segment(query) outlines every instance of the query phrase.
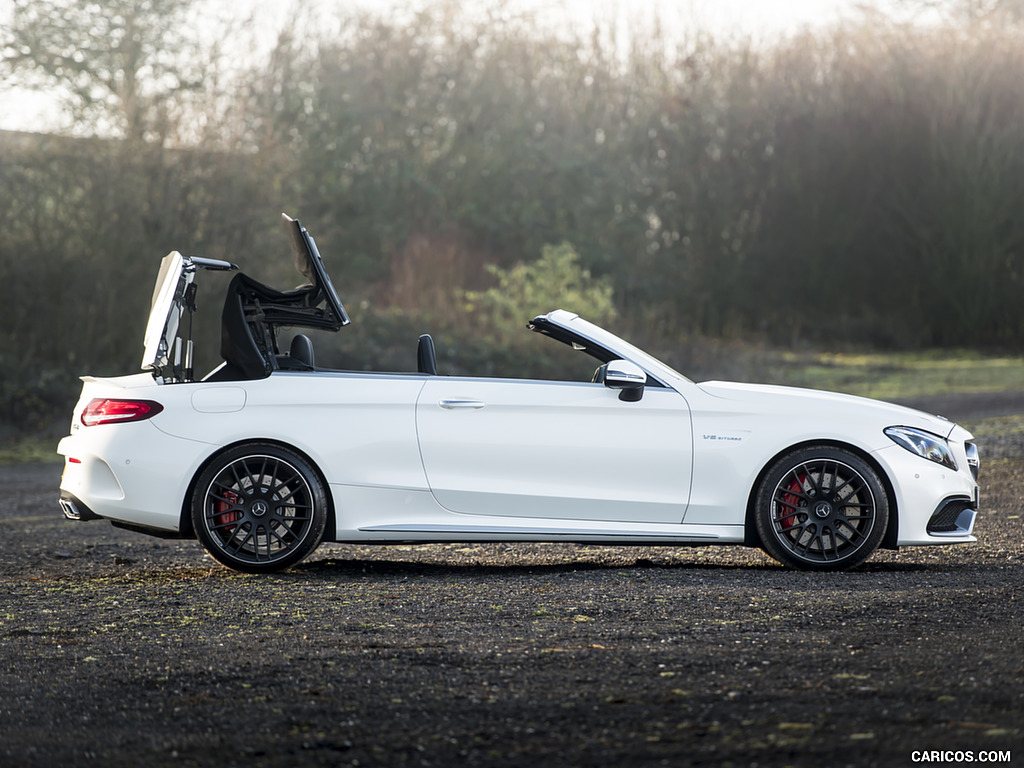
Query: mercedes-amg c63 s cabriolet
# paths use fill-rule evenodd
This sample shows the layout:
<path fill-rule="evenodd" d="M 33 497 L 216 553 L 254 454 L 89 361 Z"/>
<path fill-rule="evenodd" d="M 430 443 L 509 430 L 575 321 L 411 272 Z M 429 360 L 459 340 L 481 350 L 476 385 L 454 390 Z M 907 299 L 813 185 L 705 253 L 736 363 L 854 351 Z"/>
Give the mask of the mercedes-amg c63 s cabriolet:
<path fill-rule="evenodd" d="M 164 536 L 196 537 L 214 558 L 233 569 L 257 572 L 289 568 L 323 542 L 372 543 L 549 541 L 605 544 L 758 546 L 783 563 L 800 569 L 837 570 L 861 564 L 878 548 L 970 542 L 978 505 L 978 454 L 970 433 L 945 419 L 886 403 L 845 395 L 775 386 L 692 381 L 650 355 L 569 311 L 556 310 L 529 320 L 528 330 L 562 343 L 567 355 L 590 355 L 597 372 L 577 382 L 445 375 L 437 369 L 432 338 L 410 339 L 410 371 L 384 373 L 319 367 L 307 329 L 337 331 L 350 322 L 311 236 L 299 222 L 284 215 L 291 255 L 306 284 L 291 290 L 275 290 L 238 271 L 232 263 L 170 253 L 161 263 L 145 338 L 141 372 L 112 378 L 86 377 L 69 432 L 57 448 L 65 461 L 59 502 L 66 516 L 76 520 L 106 519 L 123 528 Z M 221 364 L 203 377 L 194 376 L 191 330 L 197 279 L 212 271 L 233 271 L 221 312 Z"/>

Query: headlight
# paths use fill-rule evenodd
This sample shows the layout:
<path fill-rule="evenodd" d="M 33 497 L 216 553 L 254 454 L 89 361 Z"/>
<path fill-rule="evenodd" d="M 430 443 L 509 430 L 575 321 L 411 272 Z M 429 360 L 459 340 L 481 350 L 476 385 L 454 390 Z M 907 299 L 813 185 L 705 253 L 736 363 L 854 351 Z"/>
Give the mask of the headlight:
<path fill-rule="evenodd" d="M 955 471 L 958 469 L 945 438 L 918 429 L 900 426 L 885 428 L 884 433 L 897 444 L 914 453 L 924 458 L 946 466 Z"/>

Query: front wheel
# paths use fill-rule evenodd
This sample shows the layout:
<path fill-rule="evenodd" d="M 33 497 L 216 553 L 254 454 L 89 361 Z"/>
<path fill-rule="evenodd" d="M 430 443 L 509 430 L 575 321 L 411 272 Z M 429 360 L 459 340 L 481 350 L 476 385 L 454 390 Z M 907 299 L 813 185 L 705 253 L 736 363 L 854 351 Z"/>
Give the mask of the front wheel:
<path fill-rule="evenodd" d="M 323 535 L 327 517 L 327 495 L 318 475 L 304 458 L 289 449 L 267 443 L 251 443 L 234 447 L 217 456 L 198 478 L 192 498 L 191 509 L 193 526 L 200 541 L 210 555 L 226 566 L 243 572 L 270 572 L 286 568 L 300 561 L 318 547 Z"/>
<path fill-rule="evenodd" d="M 755 522 L 764 549 L 774 558 L 787 565 L 805 570 L 842 570 L 861 564 L 876 550 L 884 535 L 888 523 L 889 503 L 881 479 L 873 468 L 858 456 L 846 450 L 827 446 L 814 446 L 794 451 L 777 460 L 766 472 L 756 495 Z"/>

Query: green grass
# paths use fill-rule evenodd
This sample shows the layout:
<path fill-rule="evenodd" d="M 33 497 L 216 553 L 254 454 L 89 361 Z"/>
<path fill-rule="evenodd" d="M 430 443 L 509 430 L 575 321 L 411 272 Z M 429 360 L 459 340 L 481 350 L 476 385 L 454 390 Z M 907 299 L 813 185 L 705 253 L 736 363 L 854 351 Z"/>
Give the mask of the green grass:
<path fill-rule="evenodd" d="M 24 437 L 9 442 L 0 444 L 0 464 L 53 463 L 61 463 L 61 458 L 56 452 L 57 440 L 52 438 Z"/>
<path fill-rule="evenodd" d="M 776 359 L 768 363 L 763 378 L 774 383 L 843 392 L 881 399 L 893 399 L 940 394 L 1009 391 L 1024 391 L 1024 357 L 987 357 L 971 351 L 928 351 L 919 353 L 890 354 L 804 353 L 780 352 Z"/>

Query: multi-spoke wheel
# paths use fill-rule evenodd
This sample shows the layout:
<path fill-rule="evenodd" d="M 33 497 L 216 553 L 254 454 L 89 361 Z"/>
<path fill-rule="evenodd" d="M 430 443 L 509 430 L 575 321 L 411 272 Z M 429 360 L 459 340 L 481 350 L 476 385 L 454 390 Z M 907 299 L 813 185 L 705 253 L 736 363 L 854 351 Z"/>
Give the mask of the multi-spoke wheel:
<path fill-rule="evenodd" d="M 321 541 L 327 517 L 327 502 L 324 487 L 317 474 L 304 459 L 291 451 L 272 444 L 251 443 L 230 449 L 214 459 L 197 479 L 191 507 L 193 525 L 200 542 L 215 559 L 234 569 L 249 572 L 264 572 L 282 569 L 296 563 L 313 551 Z"/>
<path fill-rule="evenodd" d="M 792 452 L 778 460 L 766 473 L 757 493 L 755 514 L 756 526 L 765 550 L 779 561 L 798 568 L 816 570 L 838 570 L 852 567 L 865 561 L 877 548 L 885 532 L 888 520 L 888 499 L 877 472 L 861 458 L 846 450 L 825 446 L 813 446 Z"/>

